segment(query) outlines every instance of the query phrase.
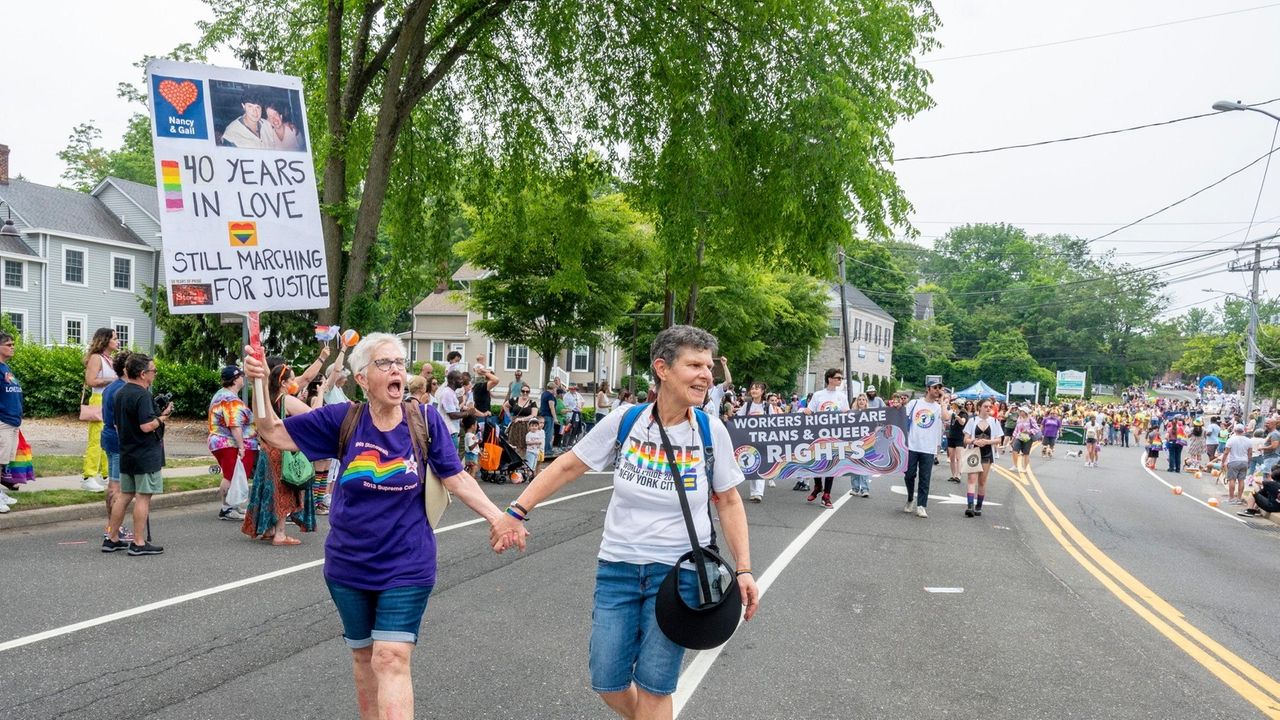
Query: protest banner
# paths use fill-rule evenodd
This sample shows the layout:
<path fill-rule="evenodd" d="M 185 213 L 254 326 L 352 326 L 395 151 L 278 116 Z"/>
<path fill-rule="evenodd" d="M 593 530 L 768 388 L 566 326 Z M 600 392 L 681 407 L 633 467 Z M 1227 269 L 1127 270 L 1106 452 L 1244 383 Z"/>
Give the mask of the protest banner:
<path fill-rule="evenodd" d="M 727 424 L 739 466 L 747 478 L 784 481 L 806 478 L 861 474 L 870 475 L 894 473 L 904 471 L 906 458 L 905 411 L 899 407 L 872 410 L 732 417 Z"/>
<path fill-rule="evenodd" d="M 330 293 L 317 190 L 301 80 L 291 76 L 154 59 L 147 66 L 164 258 L 164 272 L 170 313 L 179 314 L 318 309 L 329 306 Z"/>

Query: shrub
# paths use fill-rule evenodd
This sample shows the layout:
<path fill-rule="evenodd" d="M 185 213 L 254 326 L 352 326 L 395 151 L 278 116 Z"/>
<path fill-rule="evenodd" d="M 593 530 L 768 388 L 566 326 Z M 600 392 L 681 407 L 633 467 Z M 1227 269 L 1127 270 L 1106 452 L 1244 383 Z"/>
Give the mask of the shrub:
<path fill-rule="evenodd" d="M 48 347 L 28 342 L 19 342 L 16 346 L 14 355 L 9 364 L 23 390 L 24 415 L 28 417 L 46 417 L 77 413 L 83 381 L 84 367 L 83 363 L 84 351 L 76 346 L 58 346 Z"/>
<path fill-rule="evenodd" d="M 635 384 L 634 389 L 635 393 L 647 392 L 650 386 L 648 380 L 643 376 L 635 376 L 634 379 Z M 630 388 L 630 383 L 633 377 L 628 375 L 621 378 L 616 386 L 617 390 Z"/>
<path fill-rule="evenodd" d="M 153 394 L 164 393 L 173 393 L 175 414 L 186 416 L 207 416 L 210 399 L 221 386 L 219 370 L 204 365 L 180 363 L 156 359 L 157 374 L 151 389 Z"/>

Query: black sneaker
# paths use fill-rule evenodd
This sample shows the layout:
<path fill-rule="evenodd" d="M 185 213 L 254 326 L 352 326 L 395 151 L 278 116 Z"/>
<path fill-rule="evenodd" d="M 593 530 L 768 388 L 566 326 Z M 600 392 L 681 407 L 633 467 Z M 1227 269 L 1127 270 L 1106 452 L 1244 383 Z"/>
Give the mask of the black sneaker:
<path fill-rule="evenodd" d="M 153 555 L 157 555 L 165 552 L 163 547 L 154 545 L 149 542 L 143 545 L 129 544 L 128 549 L 128 555 L 132 556 Z"/>
<path fill-rule="evenodd" d="M 1260 515 L 1260 511 L 1252 508 L 1248 508 L 1244 510 L 1237 513 L 1238 516 L 1245 517 L 1254 517 Z"/>
<path fill-rule="evenodd" d="M 980 507 L 975 507 L 974 511 L 974 515 L 977 516 L 981 516 L 982 514 L 982 508 Z"/>
<path fill-rule="evenodd" d="M 117 551 L 126 549 L 130 544 L 125 541 L 112 541 L 108 538 L 104 538 L 101 547 L 101 551 L 105 553 L 111 553 Z"/>
<path fill-rule="evenodd" d="M 970 518 L 974 517 L 974 509 L 972 506 L 968 506 L 965 511 L 965 516 Z"/>
<path fill-rule="evenodd" d="M 798 481 L 793 487 L 793 491 L 809 491 L 809 486 L 803 481 Z"/>
<path fill-rule="evenodd" d="M 949 477 L 948 481 L 953 483 L 957 483 L 957 484 L 961 482 L 961 479 L 958 477 Z"/>

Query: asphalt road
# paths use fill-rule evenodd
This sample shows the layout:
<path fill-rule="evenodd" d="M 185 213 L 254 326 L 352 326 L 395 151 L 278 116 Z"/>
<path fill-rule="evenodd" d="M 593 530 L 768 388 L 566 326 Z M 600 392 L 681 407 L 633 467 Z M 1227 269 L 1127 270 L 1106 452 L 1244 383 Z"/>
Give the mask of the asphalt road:
<path fill-rule="evenodd" d="M 831 512 L 810 506 L 790 488 L 770 489 L 762 505 L 748 505 L 754 568 L 770 581 L 759 615 L 715 655 L 688 654 L 678 702 L 681 718 L 1280 718 L 1280 629 L 1267 619 L 1279 567 L 1276 525 L 1243 523 L 1196 503 L 1214 489 L 1209 479 L 1178 478 L 1188 492 L 1178 497 L 1139 466 L 1139 451 L 1107 448 L 1099 469 L 1070 458 L 1034 462 L 1034 480 L 993 475 L 983 518 L 966 519 L 963 504 L 932 503 L 927 521 L 902 513 L 897 478 L 876 478 L 870 499 L 846 498 Z M 157 512 L 152 529 L 167 553 L 146 559 L 98 552 L 99 522 L 85 522 L 0 533 L 0 718 L 349 718 L 355 715 L 349 656 L 320 574 L 320 534 L 291 549 L 245 540 L 235 524 L 216 521 L 213 505 Z M 536 509 L 529 552 L 494 557 L 481 524 L 450 528 L 440 537 L 440 583 L 432 596 L 413 666 L 419 718 L 604 718 L 612 716 L 590 691 L 586 662 L 595 551 L 609 492 L 605 476 L 576 482 L 564 494 L 599 490 Z M 292 572 L 188 600 L 180 596 L 288 568 Z M 181 601 L 125 618 L 100 620 L 112 613 L 177 598 Z M 516 496 L 520 486 L 484 486 L 499 505 Z M 827 520 L 797 552 L 784 552 L 824 515 Z M 932 494 L 964 493 L 940 472 Z M 101 621 L 43 639 L 31 635 L 96 619 Z M 445 515 L 446 527 L 473 519 L 457 506 Z"/>

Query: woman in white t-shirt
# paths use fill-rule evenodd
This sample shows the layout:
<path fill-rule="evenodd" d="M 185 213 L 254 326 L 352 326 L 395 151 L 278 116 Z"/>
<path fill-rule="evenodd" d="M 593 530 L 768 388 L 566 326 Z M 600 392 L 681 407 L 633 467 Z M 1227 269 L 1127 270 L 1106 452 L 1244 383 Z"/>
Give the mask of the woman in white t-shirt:
<path fill-rule="evenodd" d="M 712 334 L 690 326 L 674 326 L 659 333 L 651 345 L 651 369 L 657 381 L 656 402 L 639 413 L 620 447 L 616 440 L 626 413 L 613 411 L 572 448 L 561 455 L 511 505 L 490 534 L 495 547 L 502 547 L 504 537 L 521 529 L 524 520 L 537 505 L 589 470 L 600 471 L 613 466 L 613 492 L 606 514 L 596 576 L 589 662 L 593 688 L 608 706 L 623 717 L 672 718 L 672 696 L 685 650 L 667 638 L 658 627 L 654 607 L 658 589 L 679 558 L 692 547 L 664 441 L 664 434 L 672 446 L 700 545 L 707 545 L 713 536 L 708 504 L 714 496 L 724 538 L 735 561 L 746 620 L 753 618 L 760 594 L 752 577 L 745 507 L 735 488 L 743 479 L 727 429 L 718 418 L 708 415 L 711 438 L 701 438 L 694 410 L 701 406 L 712 383 L 713 358 L 718 343 Z M 697 605 L 697 573 L 683 568 L 680 575 L 681 595 Z M 704 449 L 710 445 L 714 454 L 714 477 L 708 478 Z"/>
<path fill-rule="evenodd" d="M 747 401 L 737 409 L 735 415 L 741 417 L 780 414 L 780 409 L 777 405 L 767 402 L 765 398 L 767 387 L 765 383 L 757 381 L 752 383 L 749 389 Z M 764 489 L 766 485 L 765 479 L 756 478 L 751 481 L 751 489 L 749 501 L 755 503 L 762 502 Z M 767 484 L 771 487 L 776 487 L 776 482 L 770 478 Z"/>

